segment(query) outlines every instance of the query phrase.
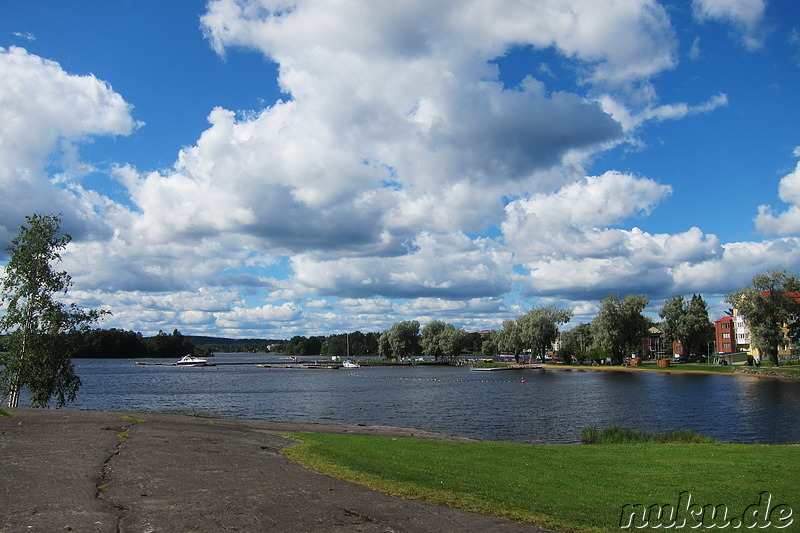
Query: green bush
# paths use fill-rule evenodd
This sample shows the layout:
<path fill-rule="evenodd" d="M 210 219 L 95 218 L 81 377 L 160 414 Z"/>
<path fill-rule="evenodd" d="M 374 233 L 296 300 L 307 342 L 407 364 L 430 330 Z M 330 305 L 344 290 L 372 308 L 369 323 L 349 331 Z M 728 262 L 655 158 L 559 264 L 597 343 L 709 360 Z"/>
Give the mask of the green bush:
<path fill-rule="evenodd" d="M 703 435 L 691 430 L 672 430 L 662 433 L 611 426 L 602 430 L 594 426 L 583 428 L 581 440 L 583 444 L 621 444 L 644 443 L 680 443 L 684 444 L 701 443 L 712 443 L 717 441 L 714 437 Z"/>

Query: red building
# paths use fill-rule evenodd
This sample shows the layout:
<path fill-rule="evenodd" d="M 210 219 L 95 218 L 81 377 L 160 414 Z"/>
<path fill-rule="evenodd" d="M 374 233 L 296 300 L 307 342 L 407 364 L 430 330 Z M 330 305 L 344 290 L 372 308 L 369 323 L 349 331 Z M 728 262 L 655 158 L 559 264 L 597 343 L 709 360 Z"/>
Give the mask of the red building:
<path fill-rule="evenodd" d="M 731 316 L 725 316 L 715 321 L 714 325 L 715 335 L 715 344 L 717 353 L 731 353 L 737 351 L 737 347 L 734 324 L 734 318 Z"/>

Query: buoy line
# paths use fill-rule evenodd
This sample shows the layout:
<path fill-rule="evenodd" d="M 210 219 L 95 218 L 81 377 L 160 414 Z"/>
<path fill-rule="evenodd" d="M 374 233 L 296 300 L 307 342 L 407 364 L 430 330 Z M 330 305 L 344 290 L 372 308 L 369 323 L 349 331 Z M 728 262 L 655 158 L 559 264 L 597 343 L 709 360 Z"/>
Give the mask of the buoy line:
<path fill-rule="evenodd" d="M 378 379 L 410 381 L 429 382 L 442 382 L 465 383 L 525 383 L 525 379 L 519 380 L 477 380 L 455 379 L 429 378 L 423 378 L 391 376 L 379 376 L 369 375 L 362 373 L 356 373 L 354 372 L 347 375 L 357 377 L 369 377 Z"/>

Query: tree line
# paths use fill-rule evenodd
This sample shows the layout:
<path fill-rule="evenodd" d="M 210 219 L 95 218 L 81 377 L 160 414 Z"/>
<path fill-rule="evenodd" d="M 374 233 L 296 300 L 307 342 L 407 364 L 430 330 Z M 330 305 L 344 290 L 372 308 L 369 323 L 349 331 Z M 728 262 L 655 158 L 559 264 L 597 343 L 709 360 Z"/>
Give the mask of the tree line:
<path fill-rule="evenodd" d="M 397 360 L 420 357 L 432 358 L 437 361 L 447 361 L 464 353 L 480 353 L 482 346 L 482 337 L 480 333 L 470 333 L 444 321 L 434 320 L 422 327 L 418 320 L 409 320 L 396 323 L 379 335 L 378 343 L 378 354 L 388 360 Z"/>
<path fill-rule="evenodd" d="M 708 305 L 701 295 L 695 294 L 688 300 L 679 294 L 668 298 L 659 312 L 660 321 L 656 322 L 642 314 L 649 302 L 645 296 L 632 294 L 620 299 L 617 295 L 611 294 L 601 302 L 596 318 L 590 323 L 584 323 L 562 334 L 559 355 L 565 360 L 573 357 L 579 364 L 587 361 L 600 362 L 610 360 L 615 364 L 621 364 L 626 357 L 635 356 L 649 357 L 672 354 L 673 341 L 679 343 L 685 355 L 700 358 L 707 354 L 709 345 L 714 337 L 714 330 L 709 318 Z M 649 344 L 650 331 L 654 326 L 657 331 L 656 336 L 659 341 L 655 347 Z"/>
<path fill-rule="evenodd" d="M 519 362 L 524 355 L 530 360 L 544 361 L 560 337 L 560 347 L 556 355 L 566 362 L 607 361 L 620 365 L 626 357 L 671 355 L 673 343 L 679 343 L 685 356 L 703 361 L 710 351 L 715 339 L 714 328 L 709 317 L 707 302 L 698 293 L 687 299 L 680 295 L 669 297 L 659 312 L 660 321 L 653 321 L 643 313 L 650 300 L 644 295 L 631 294 L 621 297 L 613 293 L 600 302 L 597 315 L 591 323 L 584 323 L 562 333 L 559 327 L 568 323 L 573 315 L 572 311 L 552 306 L 538 307 L 517 318 L 503 321 L 501 329 L 489 331 L 482 340 L 467 340 L 471 334 L 439 321 L 433 321 L 421 329 L 418 321 L 403 321 L 394 324 L 379 337 L 379 354 L 388 359 L 398 359 L 422 354 L 440 360 L 452 358 L 478 346 L 484 355 L 511 354 Z M 788 344 L 795 344 L 800 336 L 800 280 L 785 271 L 775 271 L 755 276 L 751 286 L 729 294 L 726 299 L 744 318 L 750 330 L 752 344 L 777 367 L 779 347 Z M 654 347 L 649 344 L 650 330 L 653 326 L 657 329 L 658 345 Z"/>
<path fill-rule="evenodd" d="M 161 331 L 153 337 L 143 337 L 141 333 L 116 329 L 111 329 L 92 329 L 75 333 L 72 342 L 76 345 L 72 357 L 79 358 L 127 358 L 142 357 L 161 358 L 178 357 L 194 352 L 198 348 L 192 340 L 184 336 L 176 328 L 170 335 Z"/>
<path fill-rule="evenodd" d="M 276 349 L 280 353 L 291 356 L 320 356 L 327 357 L 336 356 L 340 357 L 353 356 L 375 356 L 378 351 L 378 333 L 371 332 L 367 333 L 356 331 L 351 333 L 336 334 L 328 336 L 315 336 L 307 337 L 298 335 L 291 338 Z"/>

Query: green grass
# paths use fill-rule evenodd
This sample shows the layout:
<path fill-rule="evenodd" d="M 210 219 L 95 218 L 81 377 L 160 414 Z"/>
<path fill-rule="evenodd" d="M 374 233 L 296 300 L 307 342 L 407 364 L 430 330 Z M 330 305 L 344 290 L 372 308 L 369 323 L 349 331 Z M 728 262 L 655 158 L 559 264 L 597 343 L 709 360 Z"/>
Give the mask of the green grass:
<path fill-rule="evenodd" d="M 288 457 L 310 468 L 400 497 L 416 499 L 558 529 L 586 532 L 620 531 L 621 507 L 626 504 L 677 504 L 681 491 L 689 491 L 695 504 L 726 504 L 734 516 L 739 515 L 750 505 L 758 502 L 760 491 L 770 491 L 774 499 L 800 512 L 800 448 L 793 446 L 770 446 L 727 444 L 643 444 L 593 446 L 571 445 L 528 445 L 516 443 L 442 441 L 357 435 L 295 434 L 304 444 L 283 450 Z"/>
<path fill-rule="evenodd" d="M 694 363 L 683 363 L 669 367 L 670 370 L 689 371 L 696 371 L 720 373 L 732 373 L 734 369 L 729 365 L 718 365 Z"/>
<path fill-rule="evenodd" d="M 583 428 L 581 440 L 583 444 L 633 444 L 637 443 L 684 444 L 713 443 L 717 441 L 714 437 L 702 435 L 691 430 L 671 430 L 664 433 L 651 432 L 643 430 L 630 429 L 617 426 L 613 426 L 603 429 L 595 427 Z"/>
<path fill-rule="evenodd" d="M 0 419 L 4 418 L 8 418 L 12 416 L 12 413 L 1 408 L 0 409 Z"/>

